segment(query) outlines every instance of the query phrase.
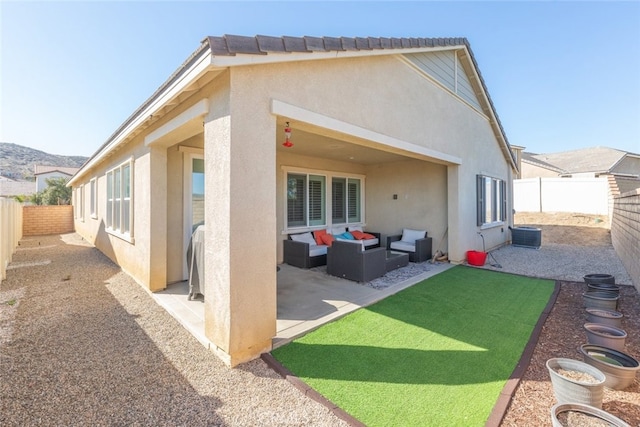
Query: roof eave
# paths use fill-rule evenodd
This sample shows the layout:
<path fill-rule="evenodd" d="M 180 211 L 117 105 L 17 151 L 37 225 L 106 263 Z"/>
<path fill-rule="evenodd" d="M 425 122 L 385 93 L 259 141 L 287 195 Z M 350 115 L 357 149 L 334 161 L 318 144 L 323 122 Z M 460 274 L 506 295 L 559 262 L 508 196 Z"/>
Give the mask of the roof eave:
<path fill-rule="evenodd" d="M 464 48 L 470 58 L 473 71 L 477 80 L 481 86 L 485 104 L 487 105 L 490 113 L 489 117 L 491 125 L 501 145 L 502 150 L 505 157 L 511 165 L 513 171 L 518 172 L 519 170 L 516 159 L 511 147 L 492 100 L 489 94 L 487 86 L 480 72 L 479 67 L 469 43 L 465 38 L 464 41 Z"/>

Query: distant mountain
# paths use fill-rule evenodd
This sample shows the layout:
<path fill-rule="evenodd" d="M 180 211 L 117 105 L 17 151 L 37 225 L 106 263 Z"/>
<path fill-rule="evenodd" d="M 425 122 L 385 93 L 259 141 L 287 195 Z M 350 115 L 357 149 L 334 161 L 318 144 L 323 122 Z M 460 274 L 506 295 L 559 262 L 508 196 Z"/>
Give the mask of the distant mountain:
<path fill-rule="evenodd" d="M 67 167 L 80 167 L 85 163 L 88 158 L 80 156 L 65 156 L 46 153 L 42 151 L 11 143 L 0 142 L 0 176 L 8 177 L 14 179 L 20 180 L 33 178 L 35 165 Z"/>

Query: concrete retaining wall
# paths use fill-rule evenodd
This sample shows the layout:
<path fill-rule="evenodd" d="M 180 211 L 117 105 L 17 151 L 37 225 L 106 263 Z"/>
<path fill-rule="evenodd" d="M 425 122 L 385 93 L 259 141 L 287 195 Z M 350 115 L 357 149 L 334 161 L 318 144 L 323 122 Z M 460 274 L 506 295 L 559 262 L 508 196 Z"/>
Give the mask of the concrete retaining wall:
<path fill-rule="evenodd" d="M 13 199 L 0 197 L 0 282 L 6 278 L 6 268 L 11 260 L 19 241 L 22 237 L 22 223 L 23 217 L 22 204 Z"/>
<path fill-rule="evenodd" d="M 611 239 L 615 250 L 630 276 L 635 287 L 640 291 L 640 188 L 623 194 L 614 198 L 614 204 L 612 216 L 611 231 Z"/>
<path fill-rule="evenodd" d="M 23 209 L 23 227 L 22 231 L 24 236 L 58 234 L 74 232 L 73 210 L 73 206 L 69 205 L 44 205 L 40 206 L 25 206 Z"/>

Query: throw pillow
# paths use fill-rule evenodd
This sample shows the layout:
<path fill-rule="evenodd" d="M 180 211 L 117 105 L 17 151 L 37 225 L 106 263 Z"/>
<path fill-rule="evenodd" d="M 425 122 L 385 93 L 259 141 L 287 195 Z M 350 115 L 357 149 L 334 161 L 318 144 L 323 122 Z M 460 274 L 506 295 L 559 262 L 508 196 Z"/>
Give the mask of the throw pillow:
<path fill-rule="evenodd" d="M 326 233 L 320 236 L 323 243 L 325 245 L 330 247 L 335 239 L 333 235 Z"/>
<path fill-rule="evenodd" d="M 322 235 L 327 235 L 326 230 L 322 229 L 324 230 L 318 230 L 314 232 L 313 233 L 315 240 L 317 245 L 322 245 L 323 243 L 322 239 Z"/>
<path fill-rule="evenodd" d="M 331 234 L 335 236 L 342 234 L 346 232 L 346 227 L 342 226 L 336 226 L 338 227 L 333 227 L 331 231 Z"/>
<path fill-rule="evenodd" d="M 375 237 L 374 235 L 360 231 L 356 231 L 352 230 L 350 233 L 352 234 L 355 239 L 360 240 L 365 240 L 374 239 Z"/>
<path fill-rule="evenodd" d="M 340 235 L 335 237 L 338 237 L 349 240 L 355 240 L 354 236 L 349 232 L 345 232 Z"/>

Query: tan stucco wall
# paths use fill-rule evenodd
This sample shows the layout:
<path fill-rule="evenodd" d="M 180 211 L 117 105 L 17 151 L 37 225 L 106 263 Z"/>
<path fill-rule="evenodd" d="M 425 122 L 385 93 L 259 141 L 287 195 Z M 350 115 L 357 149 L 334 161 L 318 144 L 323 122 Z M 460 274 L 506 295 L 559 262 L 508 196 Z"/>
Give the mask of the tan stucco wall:
<path fill-rule="evenodd" d="M 521 175 L 522 179 L 542 177 L 558 177 L 559 173 L 551 170 L 523 162 L 522 165 L 522 170 Z"/>
<path fill-rule="evenodd" d="M 213 299 L 205 297 L 205 334 L 215 344 L 217 353 L 232 366 L 250 359 L 271 348 L 271 340 L 276 331 L 276 267 L 275 244 L 276 238 L 275 143 L 275 121 L 262 107 L 260 95 L 234 82 L 227 103 L 222 99 L 212 99 L 209 115 L 205 118 L 205 181 L 207 192 L 205 203 L 205 215 L 207 219 L 205 254 L 207 265 L 205 273 L 205 295 L 214 295 Z"/>
<path fill-rule="evenodd" d="M 372 230 L 381 232 L 384 236 L 401 233 L 403 228 L 424 229 L 428 231 L 428 236 L 433 238 L 435 252 L 437 243 L 441 238 L 447 224 L 447 179 L 446 166 L 417 160 L 407 160 L 398 162 L 371 166 L 367 168 L 367 192 L 366 196 L 367 212 L 367 220 Z M 392 198 L 397 194 L 397 199 Z"/>
<path fill-rule="evenodd" d="M 614 173 L 631 174 L 640 175 L 640 158 L 627 156 L 618 164 L 611 170 Z"/>

